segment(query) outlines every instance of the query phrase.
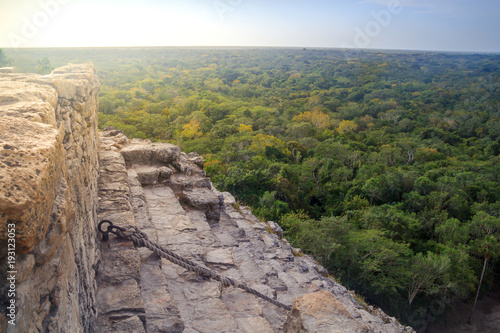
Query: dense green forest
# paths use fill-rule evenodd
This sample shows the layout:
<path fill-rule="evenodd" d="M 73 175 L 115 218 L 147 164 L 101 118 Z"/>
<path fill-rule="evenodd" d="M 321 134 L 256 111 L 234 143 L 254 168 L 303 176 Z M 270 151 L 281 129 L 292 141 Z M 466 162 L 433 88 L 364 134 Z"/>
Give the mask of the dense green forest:
<path fill-rule="evenodd" d="M 91 60 L 96 65 L 101 82 L 99 127 L 114 126 L 129 136 L 179 144 L 185 152 L 196 151 L 204 156 L 206 171 L 218 189 L 232 192 L 241 203 L 251 206 L 261 219 L 279 221 L 291 243 L 316 257 L 337 280 L 404 322 L 418 328 L 448 312 L 457 300 L 473 301 L 485 259 L 488 264 L 482 288 L 485 293 L 498 281 L 500 249 L 500 55 L 492 55 L 413 52 L 349 51 L 319 49 L 171 48 L 33 50 L 18 54 L 6 52 L 16 66 L 28 69 L 45 56 L 56 66 L 72 61 Z"/>

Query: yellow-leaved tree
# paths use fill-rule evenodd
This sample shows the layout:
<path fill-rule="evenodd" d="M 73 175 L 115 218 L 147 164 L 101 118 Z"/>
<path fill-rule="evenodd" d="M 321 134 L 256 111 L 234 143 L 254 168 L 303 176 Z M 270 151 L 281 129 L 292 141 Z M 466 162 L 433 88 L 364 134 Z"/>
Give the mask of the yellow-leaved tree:
<path fill-rule="evenodd" d="M 315 108 L 312 112 L 308 111 L 305 112 L 300 114 L 292 119 L 292 121 L 298 121 L 296 122 L 306 121 L 310 122 L 312 125 L 318 129 L 326 129 L 329 127 L 330 123 L 330 116 L 316 109 Z"/>
<path fill-rule="evenodd" d="M 355 122 L 348 120 L 342 120 L 337 129 L 337 131 L 341 134 L 352 132 L 356 130 L 358 126 Z"/>
<path fill-rule="evenodd" d="M 200 123 L 197 120 L 193 119 L 187 124 L 182 127 L 181 138 L 186 139 L 191 139 L 200 137 L 203 134 L 200 127 Z"/>
<path fill-rule="evenodd" d="M 242 133 L 243 132 L 253 132 L 252 126 L 250 125 L 240 124 L 240 126 L 238 128 L 238 132 Z"/>
<path fill-rule="evenodd" d="M 285 143 L 276 137 L 262 134 L 256 134 L 252 139 L 252 143 L 249 148 L 250 151 L 259 155 L 264 155 L 266 152 L 266 147 L 272 147 L 277 149 L 278 151 L 287 155 L 289 152 L 285 145 Z"/>

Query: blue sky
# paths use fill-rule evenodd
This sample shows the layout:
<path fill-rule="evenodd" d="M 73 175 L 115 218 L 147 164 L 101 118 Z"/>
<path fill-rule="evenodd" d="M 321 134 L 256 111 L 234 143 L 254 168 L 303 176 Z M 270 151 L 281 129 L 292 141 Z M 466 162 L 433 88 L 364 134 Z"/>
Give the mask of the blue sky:
<path fill-rule="evenodd" d="M 360 48 L 490 52 L 500 52 L 500 0 L 247 0 L 15 0 L 0 0 L 0 47 L 117 46 L 254 46 Z"/>

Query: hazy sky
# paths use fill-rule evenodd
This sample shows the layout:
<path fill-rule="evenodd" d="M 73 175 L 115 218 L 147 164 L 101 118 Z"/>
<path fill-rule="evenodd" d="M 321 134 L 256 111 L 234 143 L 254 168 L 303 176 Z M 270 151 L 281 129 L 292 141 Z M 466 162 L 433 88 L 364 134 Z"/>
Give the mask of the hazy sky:
<path fill-rule="evenodd" d="M 309 47 L 341 47 L 398 49 L 500 52 L 500 0 L 282 0 L 0 0 L 0 47 L 105 46 L 286 46 Z"/>

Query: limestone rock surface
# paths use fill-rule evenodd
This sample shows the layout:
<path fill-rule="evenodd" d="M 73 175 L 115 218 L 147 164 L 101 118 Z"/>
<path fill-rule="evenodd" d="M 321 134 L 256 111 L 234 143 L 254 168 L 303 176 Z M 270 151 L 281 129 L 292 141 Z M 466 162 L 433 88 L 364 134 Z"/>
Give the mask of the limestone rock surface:
<path fill-rule="evenodd" d="M 99 252 L 97 248 L 97 185 L 98 159 L 97 118 L 99 83 L 93 64 L 70 65 L 57 69 L 50 75 L 19 74 L 9 70 L 2 70 L 0 74 L 0 259 L 5 260 L 6 228 L 8 224 L 15 224 L 18 313 L 16 327 L 17 332 L 89 332 L 94 329 L 96 318 L 95 300 L 96 292 L 95 269 L 99 261 Z M 5 282 L 5 269 L 1 269 L 0 278 L 0 293 L 1 305 L 6 301 Z M 5 318 L 3 307 L 0 316 Z"/>
<path fill-rule="evenodd" d="M 292 310 L 289 314 L 284 326 L 284 333 L 330 333 L 339 332 L 350 333 L 375 332 L 366 324 L 357 320 L 350 314 L 342 303 L 336 299 L 334 295 L 327 291 L 323 290 L 318 292 L 301 296 L 296 298 L 293 304 Z"/>

